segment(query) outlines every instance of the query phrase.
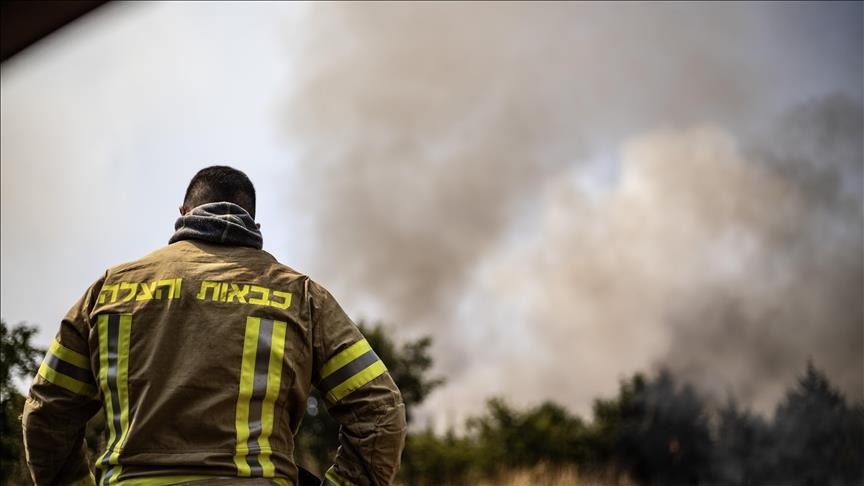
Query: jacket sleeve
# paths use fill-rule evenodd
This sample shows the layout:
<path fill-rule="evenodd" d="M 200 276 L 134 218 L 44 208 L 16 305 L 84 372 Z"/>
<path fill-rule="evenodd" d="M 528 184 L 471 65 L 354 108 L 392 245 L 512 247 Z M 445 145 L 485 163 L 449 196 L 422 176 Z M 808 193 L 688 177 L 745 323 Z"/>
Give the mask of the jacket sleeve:
<path fill-rule="evenodd" d="M 98 410 L 100 406 L 97 384 L 91 364 L 89 345 L 88 303 L 92 294 L 92 287 L 67 314 L 35 377 L 26 400 L 22 420 L 24 442 L 27 464 L 35 486 L 61 484 L 95 484 L 87 459 L 87 451 L 84 439 L 86 423 Z"/>
<path fill-rule="evenodd" d="M 313 376 L 314 384 L 324 397 L 330 414 L 340 425 L 339 439 L 340 445 L 333 465 L 325 474 L 324 485 L 375 485 L 384 486 L 392 484 L 399 469 L 407 428 L 404 405 L 399 391 L 385 366 L 360 332 L 329 293 L 319 287 L 318 299 L 313 304 L 313 345 L 315 354 Z"/>

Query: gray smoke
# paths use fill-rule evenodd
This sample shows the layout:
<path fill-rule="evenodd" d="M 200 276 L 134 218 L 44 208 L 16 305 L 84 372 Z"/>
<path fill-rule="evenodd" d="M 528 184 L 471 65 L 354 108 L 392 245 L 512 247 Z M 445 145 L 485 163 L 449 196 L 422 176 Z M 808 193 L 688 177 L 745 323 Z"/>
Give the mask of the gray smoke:
<path fill-rule="evenodd" d="M 771 210 L 764 222 L 743 224 L 737 230 L 751 241 L 752 254 L 748 258 L 746 274 L 712 291 L 698 293 L 671 310 L 674 331 L 670 354 L 665 361 L 680 373 L 719 394 L 731 392 L 749 403 L 758 402 L 767 407 L 782 387 L 791 382 L 791 370 L 802 371 L 806 360 L 812 358 L 856 401 L 864 397 L 864 250 L 864 150 L 862 144 L 864 113 L 859 103 L 837 96 L 804 103 L 789 113 L 754 141 L 750 153 L 754 167 L 766 170 L 770 177 L 787 187 L 780 198 L 761 191 L 753 194 L 734 190 L 740 205 L 755 205 Z"/>
<path fill-rule="evenodd" d="M 526 402 L 549 396 L 584 411 L 593 397 L 614 391 L 618 377 L 663 362 L 713 391 L 742 393 L 756 403 L 789 382 L 810 355 L 855 397 L 861 397 L 861 189 L 861 158 L 861 5 L 639 4 L 408 3 L 311 5 L 299 31 L 293 33 L 296 80 L 287 110 L 289 138 L 303 160 L 303 179 L 289 199 L 309 213 L 316 244 L 310 272 L 352 310 L 365 301 L 376 302 L 377 316 L 405 335 L 431 333 L 437 342 L 435 359 L 449 384 L 429 400 L 430 410 L 474 410 L 491 393 L 504 393 Z M 848 93 L 851 98 L 821 98 L 834 90 Z M 803 102 L 790 116 L 781 114 Z"/>

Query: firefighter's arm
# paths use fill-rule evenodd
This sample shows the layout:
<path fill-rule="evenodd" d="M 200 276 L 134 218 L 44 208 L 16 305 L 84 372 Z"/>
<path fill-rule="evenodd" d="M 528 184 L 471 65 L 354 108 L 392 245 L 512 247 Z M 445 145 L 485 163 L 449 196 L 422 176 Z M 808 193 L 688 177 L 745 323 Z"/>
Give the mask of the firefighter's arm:
<path fill-rule="evenodd" d="M 84 437 L 86 422 L 99 410 L 98 390 L 91 364 L 87 337 L 86 310 L 90 291 L 67 314 L 36 375 L 25 403 L 22 421 L 26 460 L 35 485 L 76 485 L 95 484 L 87 459 L 87 451 Z"/>
<path fill-rule="evenodd" d="M 405 413 L 401 398 L 389 374 L 384 374 L 335 404 L 330 405 L 329 412 L 341 425 L 339 436 L 340 444 L 333 466 L 325 473 L 325 484 L 341 485 L 379 485 L 384 486 L 392 484 L 399 469 L 406 431 Z"/>
<path fill-rule="evenodd" d="M 323 302 L 316 306 L 316 353 L 315 385 L 324 397 L 330 414 L 341 425 L 339 436 L 340 445 L 333 465 L 325 474 L 325 485 L 390 485 L 398 472 L 407 428 L 404 407 L 401 395 L 385 366 L 363 336 L 330 295 L 325 293 Z"/>

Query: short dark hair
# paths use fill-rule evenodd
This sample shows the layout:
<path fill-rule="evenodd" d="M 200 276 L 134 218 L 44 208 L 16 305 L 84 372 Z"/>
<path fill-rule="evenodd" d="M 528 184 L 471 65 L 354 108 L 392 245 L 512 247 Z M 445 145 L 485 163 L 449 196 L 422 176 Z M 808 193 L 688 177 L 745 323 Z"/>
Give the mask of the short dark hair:
<path fill-rule="evenodd" d="M 227 201 L 238 205 L 245 209 L 255 219 L 255 192 L 253 184 L 243 172 L 228 166 L 212 166 L 200 170 L 191 180 L 185 194 L 183 206 L 188 210 L 206 203 Z"/>

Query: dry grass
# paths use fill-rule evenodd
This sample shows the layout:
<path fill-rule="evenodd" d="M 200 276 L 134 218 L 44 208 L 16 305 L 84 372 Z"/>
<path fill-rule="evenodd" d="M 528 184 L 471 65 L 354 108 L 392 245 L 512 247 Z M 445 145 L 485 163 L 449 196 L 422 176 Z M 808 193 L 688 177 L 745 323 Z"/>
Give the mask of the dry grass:
<path fill-rule="evenodd" d="M 541 464 L 530 468 L 511 468 L 501 467 L 496 474 L 490 477 L 477 477 L 475 473 L 463 478 L 448 480 L 423 479 L 419 484 L 409 484 L 403 480 L 397 483 L 401 486 L 562 486 L 636 486 L 625 474 L 617 472 L 613 469 L 599 472 L 580 472 L 576 466 L 555 466 L 547 464 Z"/>
<path fill-rule="evenodd" d="M 634 486 L 624 475 L 617 475 L 612 472 L 597 474 L 580 473 L 576 466 L 565 466 L 559 467 L 542 464 L 529 469 L 515 469 L 511 470 L 503 469 L 495 479 L 479 481 L 475 484 L 482 486 Z"/>

